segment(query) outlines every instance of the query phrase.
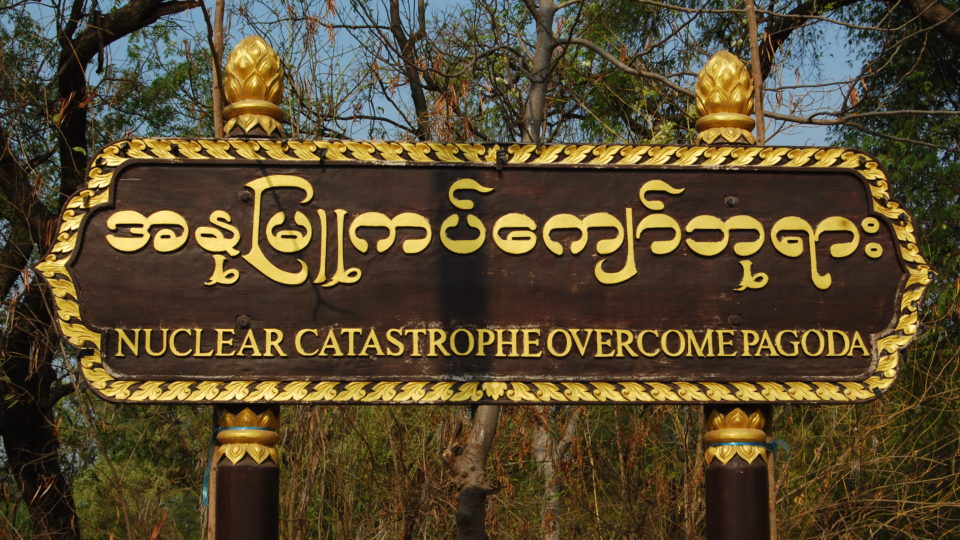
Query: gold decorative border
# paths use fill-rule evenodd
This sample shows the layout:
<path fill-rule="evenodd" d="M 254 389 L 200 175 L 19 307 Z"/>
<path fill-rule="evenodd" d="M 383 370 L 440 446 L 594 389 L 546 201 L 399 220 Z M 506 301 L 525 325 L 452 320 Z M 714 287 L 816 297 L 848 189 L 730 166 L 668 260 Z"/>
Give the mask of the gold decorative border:
<path fill-rule="evenodd" d="M 585 145 L 458 144 L 376 141 L 312 141 L 228 139 L 134 139 L 110 144 L 93 160 L 85 187 L 70 199 L 64 208 L 55 245 L 36 267 L 52 289 L 60 331 L 72 345 L 85 349 L 80 361 L 84 377 L 97 394 L 112 401 L 221 403 L 268 402 L 331 403 L 621 403 L 696 403 L 781 402 L 836 403 L 868 401 L 890 388 L 898 371 L 901 351 L 913 341 L 918 329 L 918 307 L 933 273 L 917 247 L 911 218 L 889 194 L 887 177 L 873 158 L 850 149 L 829 148 Z M 101 336 L 81 321 L 77 293 L 67 266 L 77 246 L 81 224 L 92 209 L 108 202 L 115 170 L 130 159 L 147 160 L 251 160 L 361 162 L 623 165 L 690 167 L 774 167 L 833 168 L 856 171 L 865 178 L 872 195 L 873 210 L 890 220 L 899 243 L 899 254 L 909 274 L 901 292 L 899 315 L 894 329 L 877 341 L 879 356 L 876 371 L 864 381 L 770 382 L 571 382 L 271 381 L 217 381 L 213 380 L 137 381 L 115 379 L 102 365 Z"/>

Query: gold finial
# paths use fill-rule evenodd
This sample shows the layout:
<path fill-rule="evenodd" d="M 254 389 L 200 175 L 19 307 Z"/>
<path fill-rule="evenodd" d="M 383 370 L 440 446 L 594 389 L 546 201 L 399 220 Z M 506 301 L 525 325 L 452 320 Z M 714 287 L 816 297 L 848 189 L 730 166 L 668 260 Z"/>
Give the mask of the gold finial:
<path fill-rule="evenodd" d="M 224 131 L 229 134 L 234 127 L 240 127 L 245 134 L 258 127 L 267 135 L 279 130 L 284 116 L 278 105 L 282 99 L 283 87 L 283 72 L 279 55 L 259 36 L 249 36 L 236 45 L 226 63 L 224 87 L 225 97 L 230 104 L 224 108 L 224 116 L 227 120 Z"/>
<path fill-rule="evenodd" d="M 742 61 L 734 55 L 726 51 L 719 51 L 709 60 L 700 73 L 696 85 L 696 97 L 697 111 L 700 117 L 696 123 L 698 133 L 697 142 L 712 144 L 719 137 L 730 143 L 743 143 L 756 144 L 752 131 L 756 122 L 749 116 L 753 109 L 753 83 L 749 73 Z"/>

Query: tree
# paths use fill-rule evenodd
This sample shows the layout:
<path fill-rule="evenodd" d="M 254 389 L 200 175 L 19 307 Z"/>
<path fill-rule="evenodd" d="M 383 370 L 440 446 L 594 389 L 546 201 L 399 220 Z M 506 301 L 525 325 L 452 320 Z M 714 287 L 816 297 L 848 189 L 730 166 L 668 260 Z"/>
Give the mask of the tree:
<path fill-rule="evenodd" d="M 105 13 L 79 0 L 67 5 L 45 6 L 28 2 L 0 5 L 6 23 L 0 29 L 0 38 L 5 42 L 0 86 L 3 90 L 3 119 L 0 123 L 0 194 L 3 200 L 0 282 L 7 320 L 4 328 L 0 368 L 5 405 L 0 411 L 0 426 L 7 463 L 32 518 L 35 538 L 79 538 L 74 499 L 58 459 L 60 450 L 54 406 L 74 389 L 60 361 L 71 354 L 58 346 L 43 287 L 33 280 L 28 266 L 50 247 L 58 209 L 83 180 L 90 148 L 90 112 L 100 95 L 89 84 L 88 73 L 92 62 L 102 74 L 109 45 L 166 17 L 196 5 L 189 1 L 134 0 Z"/>
<path fill-rule="evenodd" d="M 212 134 L 209 36 L 173 16 L 194 6 L 191 2 L 131 0 L 105 13 L 94 3 L 0 2 L 0 234 L 0 284 L 4 294 L 0 378 L 3 486 L 16 484 L 19 500 L 0 498 L 0 527 L 39 537 L 79 537 L 78 523 L 89 537 L 157 531 L 160 536 L 188 536 L 197 519 L 193 513 L 208 429 L 193 408 L 123 408 L 91 401 L 89 392 L 75 390 L 76 352 L 59 345 L 41 287 L 28 268 L 52 243 L 53 222 L 65 198 L 80 186 L 89 157 L 98 145 L 127 134 L 172 136 Z M 941 277 L 927 301 L 926 334 L 911 353 L 901 381 L 882 401 L 862 407 L 780 408 L 774 430 L 795 448 L 779 469 L 781 530 L 786 537 L 895 536 L 932 537 L 960 531 L 955 453 L 960 347 L 958 202 L 958 4 L 954 1 L 773 1 L 759 4 L 759 68 L 765 85 L 768 124 L 775 129 L 796 124 L 830 126 L 836 143 L 857 146 L 878 156 L 917 222 L 921 245 Z M 723 47 L 750 61 L 745 4 L 725 1 L 467 0 L 453 5 L 407 0 L 333 2 L 283 0 L 227 4 L 227 47 L 249 33 L 263 35 L 286 62 L 291 136 L 473 141 L 680 143 L 690 140 L 696 115 L 691 95 L 696 73 L 712 53 Z M 467 420 L 462 409 L 286 408 L 283 507 L 285 537 L 450 537 L 457 533 L 453 507 L 459 503 L 475 536 L 551 537 L 618 536 L 668 537 L 703 533 L 699 411 L 694 408 L 630 406 L 580 409 L 480 408 Z M 816 79 L 837 39 L 848 39 L 856 54 L 850 77 L 835 82 Z M 451 483 L 442 462 L 469 476 Z M 818 104 L 817 92 L 841 97 Z"/>

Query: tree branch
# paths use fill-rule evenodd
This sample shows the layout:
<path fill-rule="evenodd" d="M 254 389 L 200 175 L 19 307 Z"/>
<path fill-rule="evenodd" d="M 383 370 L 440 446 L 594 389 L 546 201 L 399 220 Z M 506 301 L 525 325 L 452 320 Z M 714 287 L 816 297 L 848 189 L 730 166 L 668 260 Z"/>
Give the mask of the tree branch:
<path fill-rule="evenodd" d="M 945 6 L 942 2 L 935 0 L 909 0 L 908 3 L 917 16 L 925 23 L 931 25 L 931 29 L 935 29 L 952 41 L 957 45 L 960 45 L 960 15 L 958 15 L 959 9 L 953 10 Z"/>
<path fill-rule="evenodd" d="M 837 2 L 825 2 L 821 0 L 807 0 L 796 7 L 788 14 L 769 14 L 773 17 L 778 17 L 775 23 L 767 23 L 759 52 L 761 77 L 764 81 L 769 75 L 775 62 L 775 56 L 783 44 L 792 33 L 810 22 L 809 16 L 819 16 L 828 11 L 838 9 L 858 2 L 861 0 L 841 0 Z"/>

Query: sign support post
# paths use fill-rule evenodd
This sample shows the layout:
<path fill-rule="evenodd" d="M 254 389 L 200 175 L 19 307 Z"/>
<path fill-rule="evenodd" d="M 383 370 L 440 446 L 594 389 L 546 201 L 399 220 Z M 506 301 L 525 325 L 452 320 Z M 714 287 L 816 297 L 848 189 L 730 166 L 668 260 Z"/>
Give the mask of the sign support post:
<path fill-rule="evenodd" d="M 711 540 L 765 540 L 771 538 L 771 531 L 774 526 L 769 508 L 769 464 L 767 442 L 771 416 L 771 406 L 721 406 L 709 405 L 704 407 L 705 437 L 707 537 Z M 698 118 L 696 126 L 698 132 L 697 143 L 724 145 L 748 145 L 757 144 L 752 132 L 755 122 L 749 115 L 753 109 L 754 84 L 744 64 L 735 56 L 724 50 L 713 56 L 700 73 L 696 87 Z M 725 204 L 731 207 L 739 205 L 737 194 L 726 196 Z M 728 318 L 731 326 L 738 326 L 739 314 L 731 313 Z"/>
<path fill-rule="evenodd" d="M 280 438 L 277 432 L 279 406 L 217 406 L 215 410 L 218 417 L 218 428 L 217 439 L 219 446 L 214 459 L 217 463 L 217 474 L 215 508 L 216 532 L 215 538 L 219 540 L 234 539 L 269 540 L 278 538 L 279 520 L 279 463 L 276 445 Z"/>
<path fill-rule="evenodd" d="M 278 432 L 279 407 L 275 405 L 252 405 L 248 406 L 218 406 L 214 408 L 217 447 L 213 460 L 216 473 L 214 504 L 215 538 L 219 540 L 248 539 L 277 540 L 279 532 L 279 460 L 276 445 L 280 438 Z M 283 114 L 278 105 L 282 98 L 282 69 L 279 56 L 265 41 L 255 35 L 239 42 L 226 62 L 224 87 L 228 104 L 224 111 L 227 137 L 278 138 Z M 237 329 L 248 329 L 251 321 L 246 314 L 237 314 Z"/>

